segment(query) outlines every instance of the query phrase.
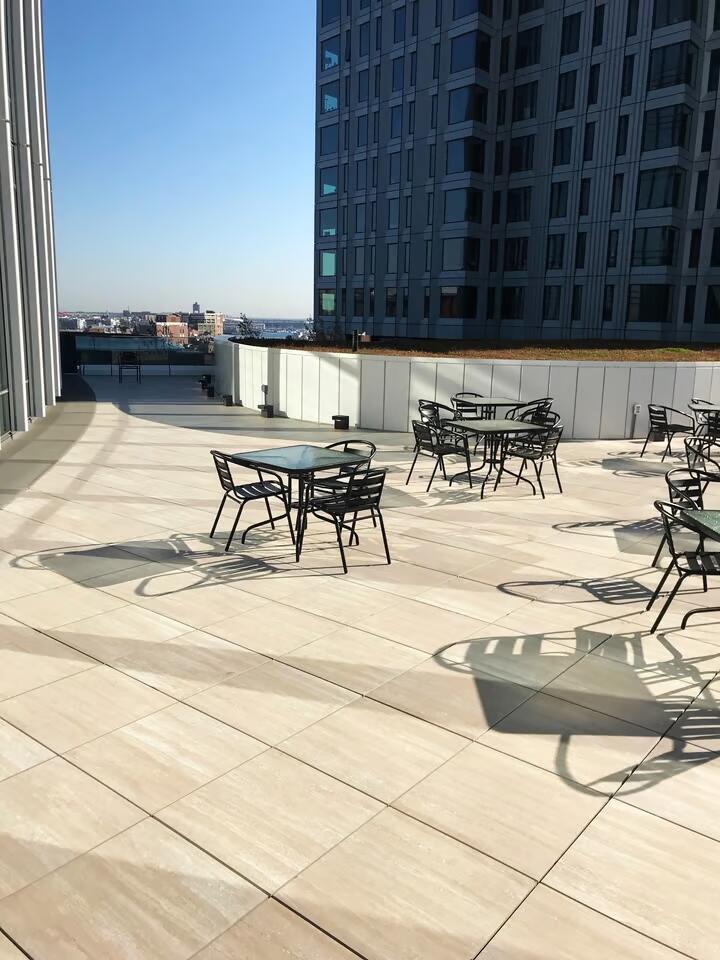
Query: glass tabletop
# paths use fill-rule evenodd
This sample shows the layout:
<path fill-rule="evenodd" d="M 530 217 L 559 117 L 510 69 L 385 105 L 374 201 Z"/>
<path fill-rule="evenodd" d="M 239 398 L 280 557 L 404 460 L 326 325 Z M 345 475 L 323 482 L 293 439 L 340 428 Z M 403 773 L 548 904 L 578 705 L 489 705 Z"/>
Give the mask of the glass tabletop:
<path fill-rule="evenodd" d="M 310 445 L 299 444 L 290 446 L 264 450 L 234 453 L 229 455 L 230 461 L 255 468 L 265 468 L 288 474 L 302 474 L 360 464 L 368 458 L 359 454 Z"/>
<path fill-rule="evenodd" d="M 688 524 L 696 529 L 703 534 L 714 539 L 720 540 L 720 510 L 683 510 L 683 517 L 687 520 Z"/>
<path fill-rule="evenodd" d="M 513 433 L 538 432 L 547 429 L 540 425 L 509 419 L 464 420 L 459 419 L 445 421 L 449 424 L 477 433 Z"/>

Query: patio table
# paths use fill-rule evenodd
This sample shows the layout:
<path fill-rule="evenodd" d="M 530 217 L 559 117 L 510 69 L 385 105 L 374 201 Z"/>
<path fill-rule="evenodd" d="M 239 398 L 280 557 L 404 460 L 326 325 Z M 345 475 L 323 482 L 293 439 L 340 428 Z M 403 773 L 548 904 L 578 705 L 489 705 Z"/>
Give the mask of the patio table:
<path fill-rule="evenodd" d="M 508 469 L 505 465 L 504 451 L 507 438 L 513 434 L 542 432 L 546 428 L 540 425 L 509 419 L 463 420 L 448 420 L 447 423 L 489 440 L 489 459 L 487 445 L 482 465 L 470 471 L 463 471 L 453 476 L 451 480 L 480 471 L 487 465 L 488 469 L 487 476 L 483 479 L 481 489 L 481 498 L 484 492 L 484 487 L 493 472 L 498 473 L 493 488 L 497 489 L 502 474 L 506 473 L 530 485 L 535 493 L 535 485 L 527 478 Z"/>
<path fill-rule="evenodd" d="M 301 548 L 300 525 L 309 482 L 316 473 L 329 470 L 339 471 L 342 467 L 359 465 L 367 460 L 367 456 L 305 444 L 298 444 L 290 446 L 230 454 L 229 458 L 232 462 L 257 470 L 267 469 L 288 476 L 288 498 L 291 505 L 297 508 L 295 524 L 296 542 L 296 561 L 299 561 Z M 298 482 L 298 493 L 297 502 L 293 503 L 293 479 Z"/>
<path fill-rule="evenodd" d="M 462 419 L 472 421 L 484 419 L 478 411 L 480 410 L 491 409 L 493 418 L 495 416 L 498 407 L 517 407 L 522 405 L 522 401 L 517 399 L 512 399 L 504 397 L 492 396 L 486 397 L 477 397 L 477 402 L 466 400 L 462 401 L 464 407 L 468 409 L 474 405 L 476 409 L 476 415 L 471 415 L 463 414 Z"/>
<path fill-rule="evenodd" d="M 682 516 L 684 521 L 701 536 L 720 541 L 720 510 L 697 510 L 682 510 Z M 707 607 L 690 610 L 683 618 L 681 627 L 683 630 L 689 617 L 698 613 L 720 613 L 720 607 Z"/>

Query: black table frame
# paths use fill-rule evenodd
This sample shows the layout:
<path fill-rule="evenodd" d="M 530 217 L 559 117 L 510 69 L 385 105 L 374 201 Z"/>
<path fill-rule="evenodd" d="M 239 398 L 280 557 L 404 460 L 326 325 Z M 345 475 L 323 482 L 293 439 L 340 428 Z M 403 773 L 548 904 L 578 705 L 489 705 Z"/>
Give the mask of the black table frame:
<path fill-rule="evenodd" d="M 693 514 L 703 513 L 715 513 L 720 514 L 720 511 L 690 510 L 683 510 L 682 513 L 683 520 L 686 524 L 703 538 L 709 538 L 720 542 L 720 531 L 714 529 L 706 525 Z M 694 608 L 685 614 L 681 622 L 681 629 L 685 629 L 687 623 L 690 617 L 702 613 L 720 613 L 720 607 L 706 607 L 704 608 Z"/>
<path fill-rule="evenodd" d="M 481 465 L 455 474 L 449 478 L 449 484 L 458 479 L 481 471 L 487 466 L 487 473 L 481 482 L 481 499 L 483 498 L 485 485 L 495 472 L 496 475 L 493 491 L 497 489 L 504 472 L 515 478 L 517 483 L 521 481 L 530 485 L 534 495 L 536 491 L 534 483 L 530 479 L 505 467 L 505 453 L 508 437 L 513 434 L 542 432 L 546 428 L 536 424 L 510 420 L 506 418 L 494 420 L 448 420 L 447 422 L 477 437 L 489 440 L 489 451 L 486 443 L 483 454 L 483 461 Z M 490 423 L 503 424 L 496 429 L 483 429 Z"/>
<path fill-rule="evenodd" d="M 338 471 L 345 466 L 359 466 L 367 460 L 367 456 L 332 450 L 320 446 L 308 444 L 297 444 L 298 447 L 320 451 L 327 455 L 331 455 L 332 463 L 316 468 L 295 468 L 285 465 L 269 462 L 275 452 L 291 450 L 293 445 L 279 448 L 228 454 L 228 461 L 260 472 L 264 469 L 287 476 L 287 500 L 288 508 L 297 510 L 294 526 L 295 534 L 295 560 L 299 563 L 302 547 L 301 525 L 303 521 L 308 494 L 314 475 L 329 470 Z M 298 488 L 297 501 L 293 503 L 293 480 L 297 480 Z M 271 522 L 267 520 L 257 524 L 258 527 Z"/>

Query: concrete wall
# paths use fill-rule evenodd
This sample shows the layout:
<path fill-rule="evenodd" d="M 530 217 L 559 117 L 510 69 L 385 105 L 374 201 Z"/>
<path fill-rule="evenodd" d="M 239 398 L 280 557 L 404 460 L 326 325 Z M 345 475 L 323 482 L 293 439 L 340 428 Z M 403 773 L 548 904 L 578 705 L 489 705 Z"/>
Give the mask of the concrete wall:
<path fill-rule="evenodd" d="M 565 426 L 565 436 L 578 439 L 621 438 L 646 435 L 648 403 L 654 402 L 686 410 L 691 396 L 720 401 L 720 363 L 635 363 L 627 362 L 475 360 L 356 355 L 246 346 L 228 341 L 216 343 L 216 385 L 218 394 L 232 393 L 235 402 L 254 408 L 263 402 L 261 386 L 267 383 L 269 401 L 275 404 L 277 414 L 327 424 L 335 413 L 348 414 L 354 427 L 400 431 L 410 430 L 410 422 L 416 415 L 418 398 L 447 402 L 454 393 L 465 390 L 526 401 L 551 395 Z M 641 412 L 633 424 L 633 404 L 641 404 Z"/>

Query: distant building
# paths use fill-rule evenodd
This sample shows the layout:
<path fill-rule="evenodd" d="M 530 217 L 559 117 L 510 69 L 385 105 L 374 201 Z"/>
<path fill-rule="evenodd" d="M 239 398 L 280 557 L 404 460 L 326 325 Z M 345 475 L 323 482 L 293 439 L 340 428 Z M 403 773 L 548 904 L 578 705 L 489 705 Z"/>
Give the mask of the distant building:
<path fill-rule="evenodd" d="M 206 310 L 194 312 L 189 314 L 184 313 L 179 316 L 188 326 L 190 332 L 198 336 L 206 336 L 213 337 L 222 335 L 224 326 L 225 316 L 223 313 L 217 313 L 213 310 Z"/>
<path fill-rule="evenodd" d="M 155 335 L 168 338 L 173 341 L 187 343 L 189 336 L 189 328 L 187 323 L 183 319 L 183 315 L 177 314 L 147 314 L 146 319 Z"/>
<path fill-rule="evenodd" d="M 194 302 L 192 306 L 192 313 L 194 314 L 198 314 L 202 311 L 198 302 Z"/>

